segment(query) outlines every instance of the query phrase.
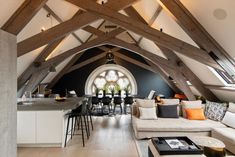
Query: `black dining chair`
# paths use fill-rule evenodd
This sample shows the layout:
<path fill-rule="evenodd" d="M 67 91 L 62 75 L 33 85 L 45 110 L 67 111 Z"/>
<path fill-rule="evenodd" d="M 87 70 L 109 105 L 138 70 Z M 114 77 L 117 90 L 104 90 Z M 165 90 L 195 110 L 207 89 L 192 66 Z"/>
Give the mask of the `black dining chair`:
<path fill-rule="evenodd" d="M 133 97 L 125 97 L 124 100 L 124 113 L 127 114 L 127 106 L 131 107 L 130 108 L 131 113 L 132 115 L 132 105 L 134 101 L 133 102 Z"/>
<path fill-rule="evenodd" d="M 102 113 L 104 113 L 104 109 L 106 105 L 107 106 L 110 114 L 111 112 L 111 98 L 106 96 L 102 98 L 102 105 L 103 103 L 102 109 Z"/>
<path fill-rule="evenodd" d="M 114 97 L 113 101 L 114 105 L 113 113 L 115 113 L 116 106 L 119 106 L 121 111 L 121 115 L 122 113 L 122 98 L 120 97 Z"/>
<path fill-rule="evenodd" d="M 92 109 L 91 107 L 91 111 L 92 110 L 94 109 L 98 111 L 100 103 L 100 101 L 98 97 L 94 96 L 91 98 Z"/>

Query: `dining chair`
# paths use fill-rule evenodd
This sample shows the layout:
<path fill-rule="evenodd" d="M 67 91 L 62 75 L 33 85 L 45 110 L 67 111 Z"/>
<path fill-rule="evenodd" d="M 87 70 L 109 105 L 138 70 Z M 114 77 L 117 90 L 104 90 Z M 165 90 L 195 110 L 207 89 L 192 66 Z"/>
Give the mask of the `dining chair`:
<path fill-rule="evenodd" d="M 130 108 L 131 114 L 132 116 L 132 105 L 134 101 L 133 102 L 133 97 L 125 97 L 124 100 L 124 113 L 127 114 L 127 106 L 131 107 Z"/>
<path fill-rule="evenodd" d="M 121 115 L 122 113 L 122 98 L 120 97 L 114 97 L 113 101 L 114 105 L 113 113 L 115 114 L 116 105 L 117 106 L 119 106 L 121 111 Z"/>

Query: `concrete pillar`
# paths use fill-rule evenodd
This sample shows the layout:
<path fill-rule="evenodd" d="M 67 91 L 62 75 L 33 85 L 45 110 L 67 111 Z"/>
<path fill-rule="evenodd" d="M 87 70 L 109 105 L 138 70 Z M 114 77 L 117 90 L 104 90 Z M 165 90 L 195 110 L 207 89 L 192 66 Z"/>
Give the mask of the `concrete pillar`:
<path fill-rule="evenodd" d="M 16 106 L 17 82 L 17 67 L 16 69 L 17 61 L 17 51 L 16 36 L 15 36 L 4 31 L 0 29 L 0 156 L 3 157 L 16 157 L 16 127 L 16 119 L 17 115 L 16 112 L 17 104 Z"/>

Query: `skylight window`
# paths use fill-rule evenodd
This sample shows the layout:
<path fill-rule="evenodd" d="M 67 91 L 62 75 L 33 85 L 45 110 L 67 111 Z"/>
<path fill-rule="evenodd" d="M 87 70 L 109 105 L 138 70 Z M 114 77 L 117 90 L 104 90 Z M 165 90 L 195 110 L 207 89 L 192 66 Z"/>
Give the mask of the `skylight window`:
<path fill-rule="evenodd" d="M 218 78 L 219 78 L 222 83 L 226 86 L 235 87 L 235 82 L 234 78 L 231 77 L 227 72 L 220 70 L 209 67 L 209 68 L 217 77 Z"/>
<path fill-rule="evenodd" d="M 212 70 L 217 77 L 227 86 L 235 86 L 235 69 L 234 65 L 230 62 L 225 60 L 220 60 L 222 59 L 218 58 L 212 51 L 208 54 L 224 69 L 226 70 L 224 71 L 218 69 L 214 69 Z M 217 74 L 219 75 L 216 75 Z"/>

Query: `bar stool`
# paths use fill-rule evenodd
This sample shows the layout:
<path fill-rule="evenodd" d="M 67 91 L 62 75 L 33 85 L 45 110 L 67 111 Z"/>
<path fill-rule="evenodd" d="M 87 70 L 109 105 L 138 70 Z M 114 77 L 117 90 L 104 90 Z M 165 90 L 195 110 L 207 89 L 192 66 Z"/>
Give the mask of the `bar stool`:
<path fill-rule="evenodd" d="M 130 108 L 131 114 L 132 116 L 132 107 L 131 107 L 133 103 L 133 97 L 125 97 L 124 100 L 124 113 L 127 114 L 126 110 L 127 108 L 128 105 Z"/>
<path fill-rule="evenodd" d="M 83 147 L 85 146 L 84 137 L 84 128 L 83 121 L 85 125 L 85 128 L 87 136 L 88 137 L 87 123 L 86 119 L 85 115 L 86 117 L 86 103 L 87 102 L 83 101 L 82 105 L 81 105 L 75 109 L 65 115 L 68 116 L 67 125 L 66 129 L 65 140 L 64 147 L 66 147 L 67 141 L 67 136 L 70 135 L 71 135 L 71 140 L 73 135 L 81 135 L 79 134 L 75 134 L 75 129 L 77 124 L 78 129 L 81 129 L 81 133 L 82 137 Z M 71 125 L 71 129 L 69 131 L 70 120 L 72 121 Z M 75 118 L 75 123 L 74 121 Z"/>
<path fill-rule="evenodd" d="M 91 124 L 91 129 L 94 130 L 93 126 L 92 115 L 92 106 L 93 108 L 92 99 L 90 98 L 88 98 L 87 104 L 87 108 L 86 112 L 87 110 L 86 114 L 87 122 L 87 126 L 89 135 L 90 137 L 90 126 Z"/>
<path fill-rule="evenodd" d="M 114 101 L 112 102 L 114 102 L 114 106 L 113 113 L 115 113 L 116 106 L 119 105 L 121 110 L 121 115 L 122 113 L 122 98 L 120 97 L 114 97 Z"/>

